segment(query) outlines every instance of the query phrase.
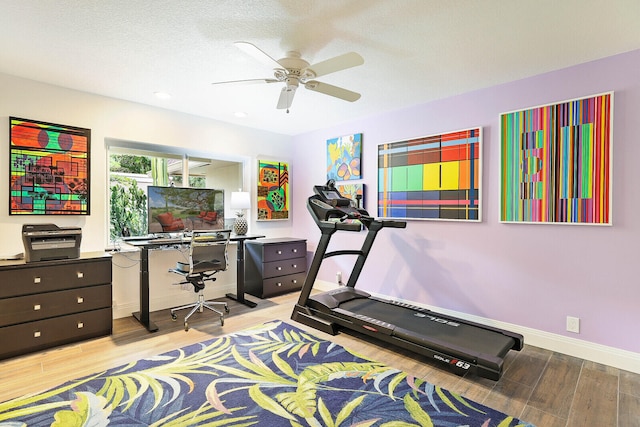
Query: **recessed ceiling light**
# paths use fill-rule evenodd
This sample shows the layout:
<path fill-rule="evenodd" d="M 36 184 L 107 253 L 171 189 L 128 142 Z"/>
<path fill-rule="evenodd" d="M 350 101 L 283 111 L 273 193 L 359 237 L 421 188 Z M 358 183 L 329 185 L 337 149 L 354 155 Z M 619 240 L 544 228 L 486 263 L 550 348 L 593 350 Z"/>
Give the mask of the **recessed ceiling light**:
<path fill-rule="evenodd" d="M 238 118 L 244 118 L 248 116 L 248 113 L 240 111 L 238 111 L 234 113 L 234 116 Z"/>
<path fill-rule="evenodd" d="M 154 92 L 154 94 L 156 97 L 156 98 L 164 100 L 171 99 L 171 95 L 167 93 L 163 92 Z"/>

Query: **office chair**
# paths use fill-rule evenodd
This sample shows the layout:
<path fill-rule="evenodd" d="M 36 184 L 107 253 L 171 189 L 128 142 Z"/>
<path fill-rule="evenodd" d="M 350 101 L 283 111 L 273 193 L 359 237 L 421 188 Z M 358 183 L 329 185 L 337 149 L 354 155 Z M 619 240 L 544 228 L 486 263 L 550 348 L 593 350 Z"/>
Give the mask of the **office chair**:
<path fill-rule="evenodd" d="M 180 284 L 190 283 L 198 295 L 198 302 L 171 309 L 171 316 L 174 321 L 178 318 L 175 312 L 183 309 L 192 308 L 184 320 L 185 331 L 189 330 L 188 320 L 196 311 L 203 312 L 205 307 L 220 316 L 221 327 L 224 325 L 224 313 L 213 307 L 219 305 L 224 306 L 225 313 L 230 313 L 226 302 L 220 302 L 206 301 L 203 292 L 205 285 L 205 281 L 216 281 L 214 275 L 220 271 L 225 271 L 228 265 L 227 248 L 231 230 L 216 230 L 214 231 L 193 231 L 189 253 L 189 263 L 178 262 L 175 268 L 168 271 L 184 276 L 185 281 Z"/>

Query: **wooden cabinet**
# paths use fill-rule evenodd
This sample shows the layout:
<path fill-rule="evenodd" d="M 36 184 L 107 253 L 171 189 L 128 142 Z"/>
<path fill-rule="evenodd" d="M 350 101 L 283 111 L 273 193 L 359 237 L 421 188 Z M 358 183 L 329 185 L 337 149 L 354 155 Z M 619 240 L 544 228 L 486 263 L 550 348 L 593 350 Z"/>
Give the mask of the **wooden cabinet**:
<path fill-rule="evenodd" d="M 108 335 L 112 334 L 112 273 L 111 256 L 103 253 L 82 254 L 78 259 L 36 262 L 32 263 L 18 262 L 0 262 L 0 344 L 0 359 L 11 357 L 85 339 Z"/>
<path fill-rule="evenodd" d="M 248 241 L 245 244 L 245 292 L 260 298 L 266 298 L 285 293 L 299 290 L 303 285 L 307 270 L 306 249 L 306 240 L 293 238 L 274 238 Z"/>

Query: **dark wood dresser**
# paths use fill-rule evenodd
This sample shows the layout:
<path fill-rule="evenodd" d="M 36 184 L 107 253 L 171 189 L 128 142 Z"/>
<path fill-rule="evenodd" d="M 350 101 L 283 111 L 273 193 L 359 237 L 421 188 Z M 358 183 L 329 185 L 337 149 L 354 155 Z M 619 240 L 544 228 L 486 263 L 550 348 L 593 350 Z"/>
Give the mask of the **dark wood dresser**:
<path fill-rule="evenodd" d="M 248 241 L 245 244 L 245 292 L 260 298 L 266 298 L 289 292 L 300 290 L 304 282 L 307 269 L 306 239 L 290 238 L 271 238 Z"/>
<path fill-rule="evenodd" d="M 0 261 L 0 344 L 0 359 L 6 358 L 41 350 L 60 345 L 112 334 L 112 271 L 111 256 L 102 252 L 81 254 L 80 258 L 74 259 L 26 263 L 22 261 Z"/>

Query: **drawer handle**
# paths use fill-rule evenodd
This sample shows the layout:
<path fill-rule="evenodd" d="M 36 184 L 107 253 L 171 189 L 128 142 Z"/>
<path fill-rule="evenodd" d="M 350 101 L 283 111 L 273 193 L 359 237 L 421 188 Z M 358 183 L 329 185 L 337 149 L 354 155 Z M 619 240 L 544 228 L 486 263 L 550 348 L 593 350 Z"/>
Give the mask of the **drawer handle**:
<path fill-rule="evenodd" d="M 34 283 L 36 284 L 41 283 L 41 278 L 39 277 L 34 277 Z"/>
<path fill-rule="evenodd" d="M 297 249 L 295 247 L 292 251 L 293 253 L 297 253 Z"/>
<path fill-rule="evenodd" d="M 293 268 L 297 268 L 297 265 L 295 264 L 292 265 Z"/>
<path fill-rule="evenodd" d="M 278 287 L 281 287 L 282 285 L 281 281 L 280 283 L 279 281 L 277 284 Z"/>
<path fill-rule="evenodd" d="M 295 284 L 297 284 L 297 280 L 295 278 L 292 282 Z"/>
<path fill-rule="evenodd" d="M 41 332 L 39 331 L 35 331 L 34 334 L 34 338 L 37 338 L 41 336 Z"/>
<path fill-rule="evenodd" d="M 41 309 L 41 305 L 39 304 L 35 304 L 34 307 L 34 311 L 37 311 Z"/>
<path fill-rule="evenodd" d="M 77 272 L 77 278 L 80 279 L 84 277 L 84 276 L 83 272 Z"/>
<path fill-rule="evenodd" d="M 282 254 L 282 252 L 283 251 L 279 250 L 277 252 L 278 255 Z"/>
<path fill-rule="evenodd" d="M 80 304 L 84 302 L 84 298 L 82 297 L 77 297 L 77 303 Z"/>
<path fill-rule="evenodd" d="M 276 270 L 280 271 L 281 269 L 282 271 L 282 267 L 278 266 L 277 268 L 276 266 Z"/>
<path fill-rule="evenodd" d="M 82 329 L 84 326 L 83 322 L 78 322 L 77 327 L 78 329 Z"/>

